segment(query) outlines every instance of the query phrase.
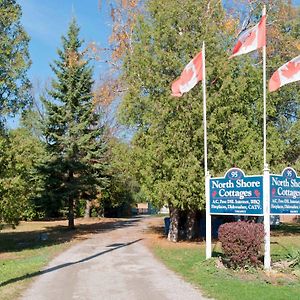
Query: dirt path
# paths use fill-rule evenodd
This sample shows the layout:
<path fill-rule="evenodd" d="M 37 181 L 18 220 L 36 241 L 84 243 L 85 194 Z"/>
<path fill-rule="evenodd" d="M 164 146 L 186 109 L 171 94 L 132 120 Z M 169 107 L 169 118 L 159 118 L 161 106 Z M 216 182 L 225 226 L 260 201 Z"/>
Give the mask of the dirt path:
<path fill-rule="evenodd" d="M 54 259 L 23 295 L 23 300 L 29 300 L 53 299 L 58 300 L 81 299 L 85 300 L 94 299 L 117 299 L 144 300 L 182 299 L 186 300 L 195 299 L 206 299 L 201 296 L 200 292 L 185 282 L 155 259 L 144 243 L 147 237 L 143 232 L 147 227 L 147 219 L 131 219 L 117 226 L 110 231 L 93 235 L 90 239 L 77 244 Z"/>

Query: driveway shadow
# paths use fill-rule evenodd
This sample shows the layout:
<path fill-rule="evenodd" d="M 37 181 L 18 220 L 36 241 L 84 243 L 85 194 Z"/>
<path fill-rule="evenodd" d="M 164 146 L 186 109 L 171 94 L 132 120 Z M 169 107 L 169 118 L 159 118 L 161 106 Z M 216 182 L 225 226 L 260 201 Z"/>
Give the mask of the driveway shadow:
<path fill-rule="evenodd" d="M 30 249 L 36 249 L 67 242 L 76 239 L 82 240 L 87 239 L 89 234 L 94 234 L 112 231 L 121 228 L 135 226 L 139 223 L 142 217 L 135 217 L 125 220 L 106 222 L 95 222 L 88 224 L 80 224 L 76 226 L 74 230 L 70 230 L 67 226 L 60 225 L 54 226 L 46 226 L 44 230 L 38 230 L 19 232 L 0 232 L 0 253 L 4 252 L 8 252 L 12 253 Z"/>
<path fill-rule="evenodd" d="M 87 257 L 76 261 L 58 265 L 50 268 L 28 274 L 14 278 L 8 280 L 4 282 L 0 283 L 0 287 L 6 286 L 6 285 L 20 281 L 30 278 L 45 274 L 51 272 L 77 264 L 86 262 L 91 260 L 97 257 L 108 253 L 119 249 L 125 247 L 129 246 L 142 240 L 144 239 L 138 239 L 130 242 L 114 244 L 106 246 L 107 247 L 111 248 L 112 249 L 105 250 Z"/>

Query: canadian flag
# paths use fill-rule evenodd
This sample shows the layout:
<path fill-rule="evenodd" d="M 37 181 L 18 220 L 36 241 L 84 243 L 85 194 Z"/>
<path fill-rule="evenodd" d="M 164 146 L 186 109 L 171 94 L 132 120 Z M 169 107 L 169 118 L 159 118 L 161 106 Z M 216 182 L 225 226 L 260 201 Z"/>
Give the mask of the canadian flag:
<path fill-rule="evenodd" d="M 203 69 L 202 56 L 202 52 L 201 50 L 186 66 L 178 79 L 172 83 L 172 96 L 179 97 L 180 97 L 185 93 L 189 91 L 201 80 L 202 80 L 203 75 L 202 73 Z"/>
<path fill-rule="evenodd" d="M 266 16 L 264 11 L 262 18 L 258 24 L 242 33 L 239 38 L 238 41 L 233 50 L 233 52 L 230 58 L 240 55 L 245 54 L 260 48 L 264 46 L 266 46 Z"/>
<path fill-rule="evenodd" d="M 300 80 L 300 55 L 298 56 L 282 66 L 273 74 L 269 82 L 269 91 L 271 92 L 275 91 L 282 86 L 289 83 L 295 82 Z"/>

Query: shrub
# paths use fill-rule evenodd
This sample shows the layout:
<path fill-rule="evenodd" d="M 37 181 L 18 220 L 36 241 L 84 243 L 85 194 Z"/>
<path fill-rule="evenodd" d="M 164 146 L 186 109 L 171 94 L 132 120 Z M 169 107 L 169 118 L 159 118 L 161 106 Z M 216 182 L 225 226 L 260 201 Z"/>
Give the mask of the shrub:
<path fill-rule="evenodd" d="M 261 247 L 264 239 L 264 229 L 263 224 L 259 223 L 237 222 L 230 223 L 226 223 L 220 226 L 218 234 L 219 239 L 221 242 L 224 255 L 229 260 L 228 265 L 233 268 L 240 267 L 244 267 L 248 265 L 257 266 L 261 263 L 259 259 Z"/>

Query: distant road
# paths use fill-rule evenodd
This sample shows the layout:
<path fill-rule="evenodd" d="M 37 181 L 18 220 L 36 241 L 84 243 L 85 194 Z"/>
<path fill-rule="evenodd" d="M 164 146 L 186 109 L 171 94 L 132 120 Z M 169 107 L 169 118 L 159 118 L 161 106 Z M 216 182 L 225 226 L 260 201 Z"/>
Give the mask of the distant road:
<path fill-rule="evenodd" d="M 154 258 L 152 254 L 143 243 L 146 236 L 143 231 L 147 226 L 146 218 L 136 218 L 120 223 L 110 231 L 95 234 L 89 239 L 75 245 L 57 257 L 42 271 L 40 276 L 35 280 L 30 288 L 23 295 L 23 300 L 67 300 L 72 299 L 93 300 L 97 299 L 122 300 L 163 300 L 167 299 L 174 300 L 194 300 L 205 299 L 198 290 L 194 288 L 168 269 L 161 263 Z"/>

